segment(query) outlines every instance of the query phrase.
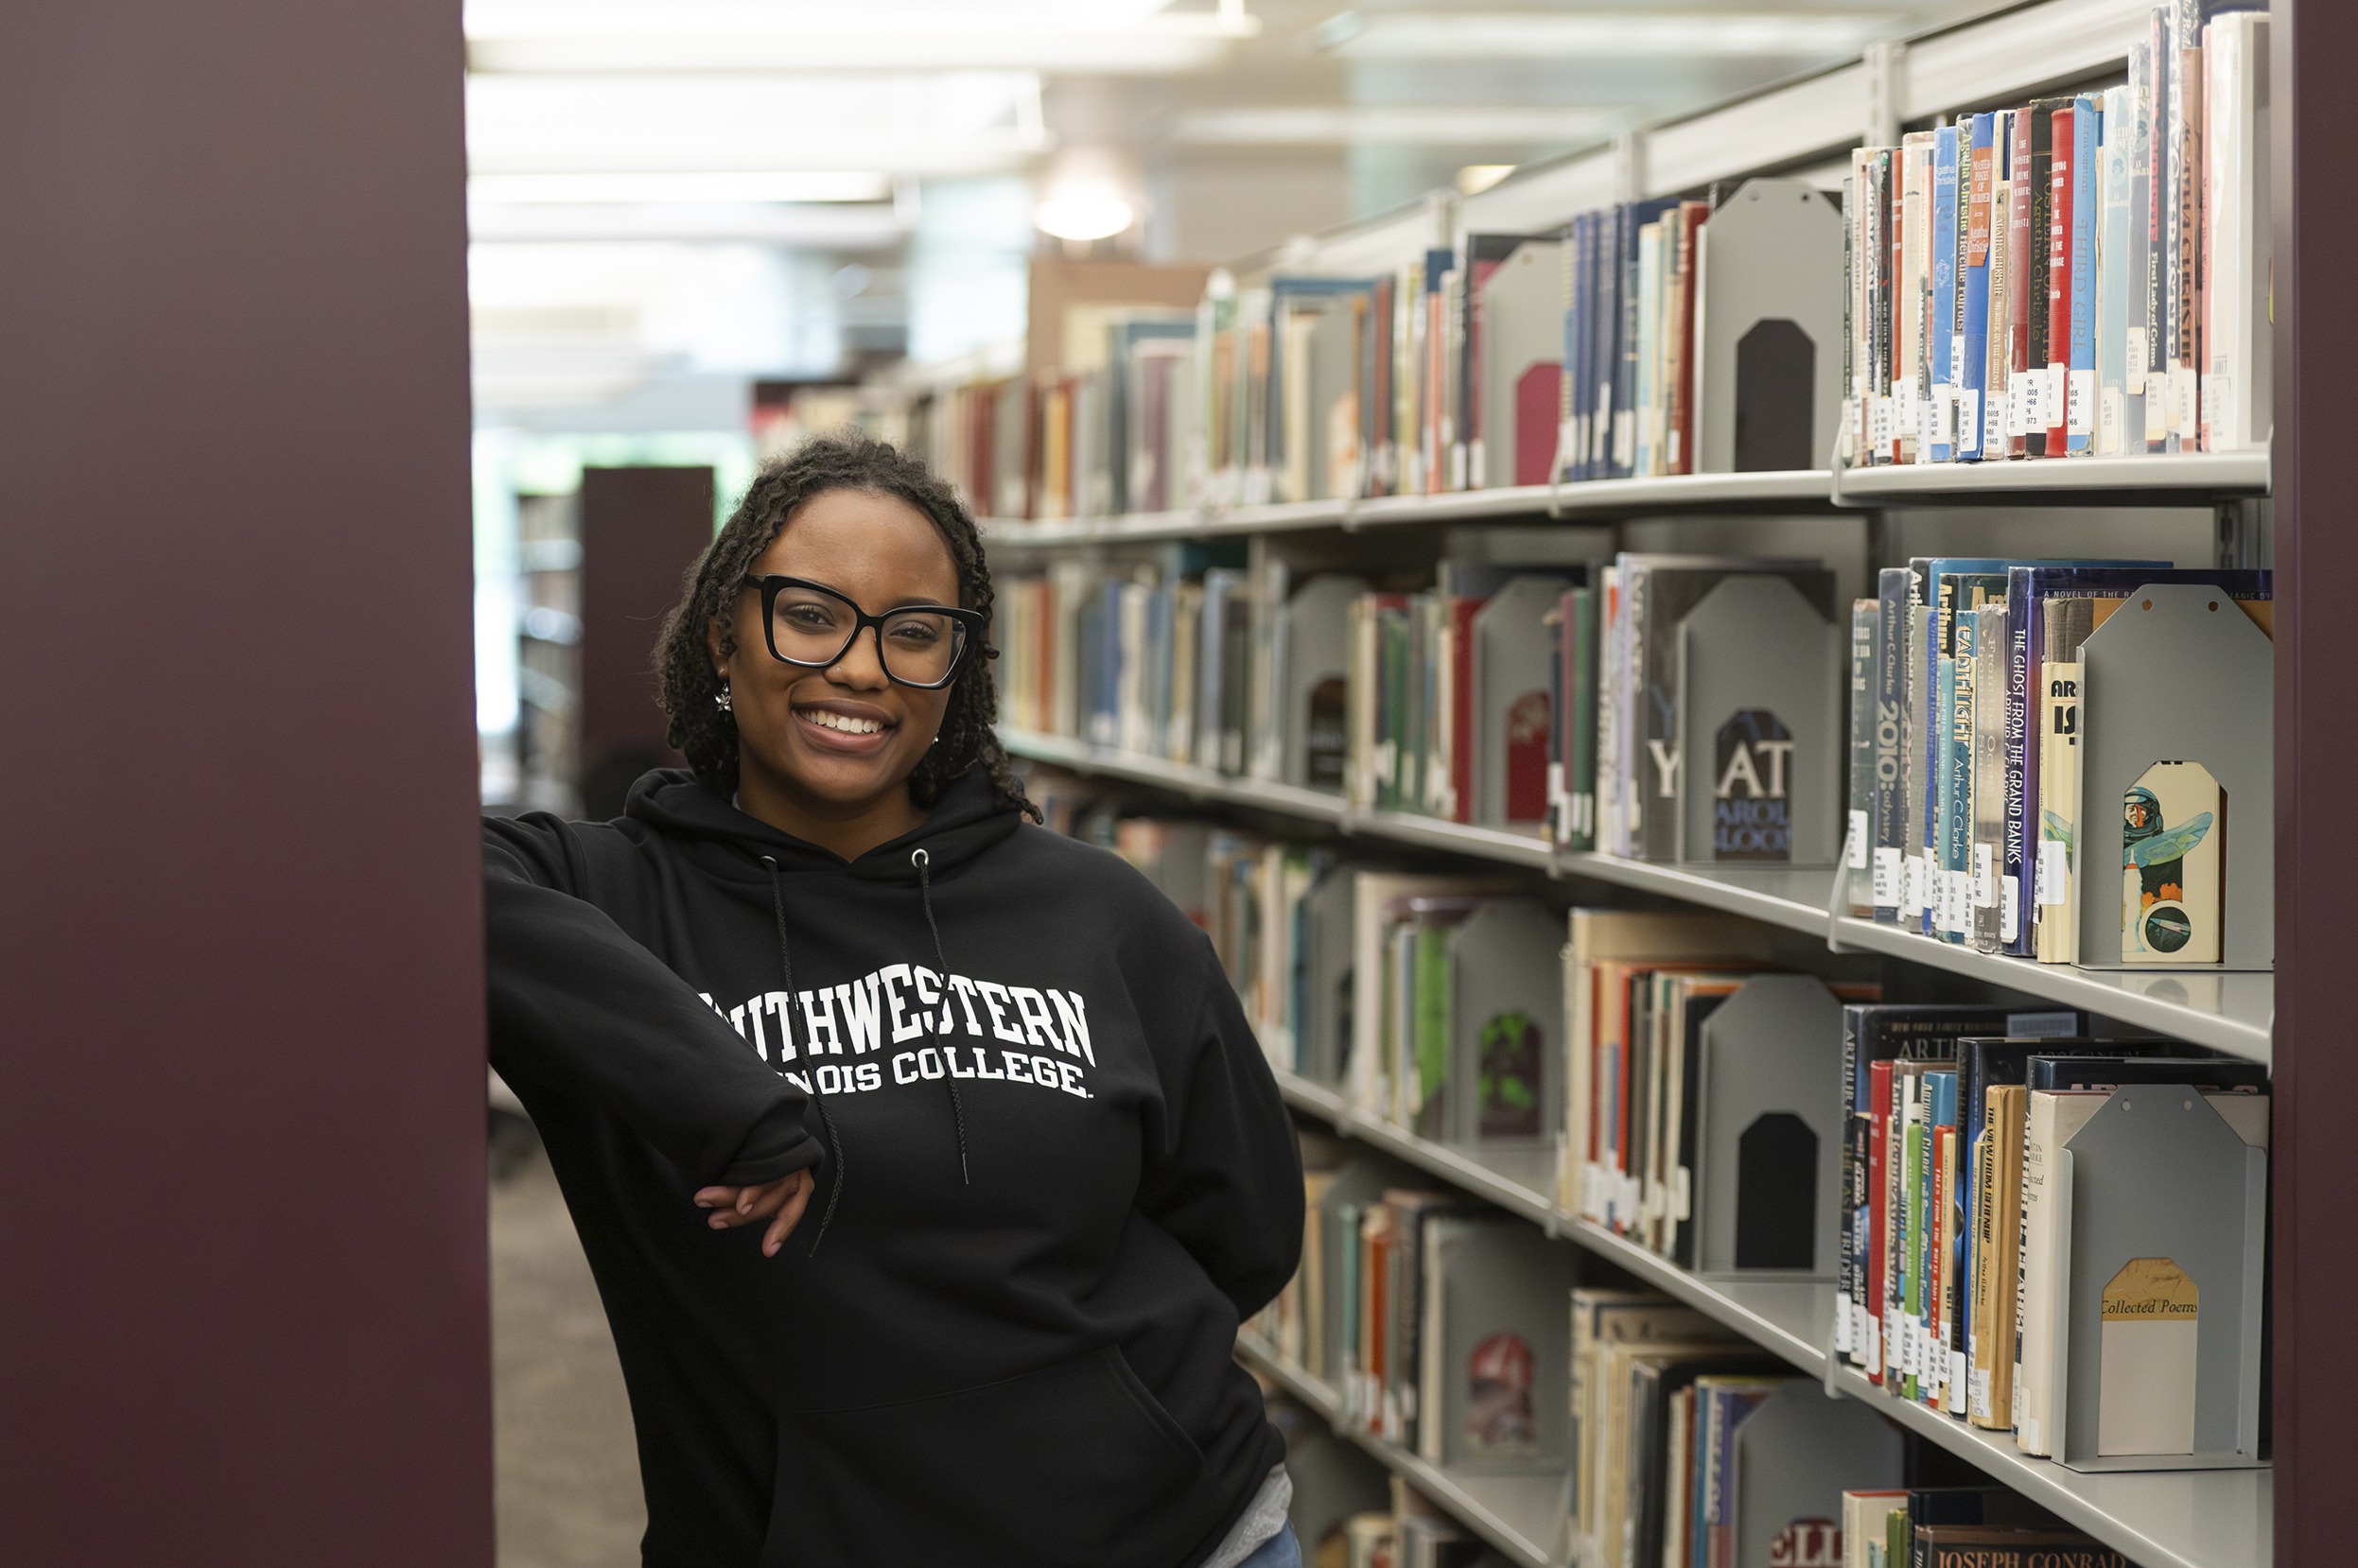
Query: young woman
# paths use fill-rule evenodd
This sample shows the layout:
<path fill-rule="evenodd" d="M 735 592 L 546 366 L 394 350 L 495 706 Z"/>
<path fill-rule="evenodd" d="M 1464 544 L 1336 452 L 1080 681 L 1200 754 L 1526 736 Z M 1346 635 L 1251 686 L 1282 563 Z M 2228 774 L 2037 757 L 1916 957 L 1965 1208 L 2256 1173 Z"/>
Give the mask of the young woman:
<path fill-rule="evenodd" d="M 617 822 L 485 821 L 492 1057 L 540 1129 L 604 1298 L 632 1400 L 648 1508 L 648 1568 L 1293 1568 L 1282 1442 L 1231 1351 L 1239 1318 L 1268 1302 L 1296 1266 L 1303 1218 L 1297 1147 L 1271 1077 L 1209 945 L 1166 898 L 1117 858 L 1039 828 L 996 741 L 985 642 L 993 596 L 975 526 L 946 485 L 884 444 L 821 440 L 763 473 L 695 568 L 657 650 L 672 738 L 693 768 L 643 778 Z"/>

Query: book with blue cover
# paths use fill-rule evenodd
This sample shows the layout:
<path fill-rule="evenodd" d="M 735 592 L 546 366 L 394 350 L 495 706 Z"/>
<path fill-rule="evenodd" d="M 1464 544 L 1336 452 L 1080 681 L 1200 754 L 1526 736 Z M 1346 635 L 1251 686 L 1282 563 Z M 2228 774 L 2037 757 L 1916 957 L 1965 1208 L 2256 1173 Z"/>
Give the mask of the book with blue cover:
<path fill-rule="evenodd" d="M 2085 456 L 2092 452 L 2096 417 L 2096 282 L 2099 260 L 2097 246 L 2099 110 L 2095 98 L 2083 95 L 2074 100 L 2071 120 L 2072 138 L 2069 242 L 2070 249 L 2070 387 L 2067 398 L 2067 450 L 2070 455 Z"/>
<path fill-rule="evenodd" d="M 2099 455 L 2118 455 L 2124 451 L 2131 201 L 2131 90 L 2123 85 L 2105 92 L 2101 116 L 2100 237 L 2097 250 L 2101 278 L 2097 329 L 2098 393 L 2095 449 Z"/>
<path fill-rule="evenodd" d="M 1988 391 L 1990 274 L 1992 253 L 1992 202 L 1996 188 L 1995 114 L 1982 113 L 1966 116 L 1960 139 L 1959 201 L 1962 219 L 1960 305 L 1961 336 L 1956 397 L 1956 455 L 1959 461 L 1981 461 L 1983 457 L 1984 399 Z"/>

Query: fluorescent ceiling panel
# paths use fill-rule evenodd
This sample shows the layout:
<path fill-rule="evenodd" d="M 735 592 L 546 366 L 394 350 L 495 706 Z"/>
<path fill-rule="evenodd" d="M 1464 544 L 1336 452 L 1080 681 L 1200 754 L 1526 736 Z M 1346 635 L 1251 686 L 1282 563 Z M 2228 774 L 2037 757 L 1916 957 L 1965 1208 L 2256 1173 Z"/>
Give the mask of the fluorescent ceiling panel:
<path fill-rule="evenodd" d="M 1622 57 L 1834 57 L 1855 53 L 1868 43 L 1902 28 L 1909 19 L 1897 13 L 1771 14 L 1739 12 L 1649 10 L 1527 12 L 1393 11 L 1346 12 L 1320 26 L 1316 34 L 1319 46 L 1342 58 L 1361 60 L 1581 60 Z"/>
<path fill-rule="evenodd" d="M 892 198 L 893 179 L 883 172 L 831 170 L 746 170 L 689 172 L 668 171 L 520 174 L 477 174 L 468 181 L 470 203 L 515 204 L 768 203 L 875 202 Z"/>
<path fill-rule="evenodd" d="M 1448 106 L 1273 107 L 1187 111 L 1173 117 L 1171 139 L 1189 146 L 1412 145 L 1434 146 L 1568 145 L 1610 134 L 1631 123 L 1636 112 L 1625 106 Z"/>
<path fill-rule="evenodd" d="M 470 69 L 480 73 L 680 72 L 845 69 L 890 71 L 991 68 L 1150 74 L 1201 69 L 1220 62 L 1234 41 L 1257 35 L 1259 24 L 1235 2 L 1211 11 L 1169 12 L 1163 0 L 865 0 L 854 6 L 751 0 L 471 0 L 465 11 Z"/>
<path fill-rule="evenodd" d="M 901 173 L 948 174 L 1004 168 L 1031 157 L 1047 142 L 1039 109 L 1039 77 L 1029 72 L 968 72 L 876 76 L 840 74 L 682 77 L 470 77 L 466 86 L 470 170 L 475 174 L 790 172 L 880 168 Z"/>

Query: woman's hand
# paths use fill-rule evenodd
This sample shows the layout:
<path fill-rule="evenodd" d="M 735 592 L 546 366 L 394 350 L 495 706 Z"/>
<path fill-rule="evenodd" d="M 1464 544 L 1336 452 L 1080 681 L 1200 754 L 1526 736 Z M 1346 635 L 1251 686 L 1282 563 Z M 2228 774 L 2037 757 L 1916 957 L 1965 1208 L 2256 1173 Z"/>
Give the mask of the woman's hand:
<path fill-rule="evenodd" d="M 770 1183 L 742 1187 L 717 1185 L 699 1190 L 693 1196 L 698 1207 L 715 1211 L 707 1221 L 713 1229 L 724 1229 L 771 1220 L 761 1248 L 765 1256 L 775 1257 L 804 1213 L 814 1185 L 810 1170 L 804 1168 Z"/>

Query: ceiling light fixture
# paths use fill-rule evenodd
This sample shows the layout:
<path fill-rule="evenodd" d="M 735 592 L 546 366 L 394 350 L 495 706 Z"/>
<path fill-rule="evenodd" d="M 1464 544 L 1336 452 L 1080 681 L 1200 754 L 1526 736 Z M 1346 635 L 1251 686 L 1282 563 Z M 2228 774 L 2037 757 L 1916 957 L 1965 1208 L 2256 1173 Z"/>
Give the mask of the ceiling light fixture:
<path fill-rule="evenodd" d="M 1113 186 L 1101 184 L 1075 184 L 1051 192 L 1036 205 L 1033 221 L 1042 233 L 1062 240 L 1085 242 L 1111 238 L 1129 229 L 1137 214 L 1128 200 Z"/>

